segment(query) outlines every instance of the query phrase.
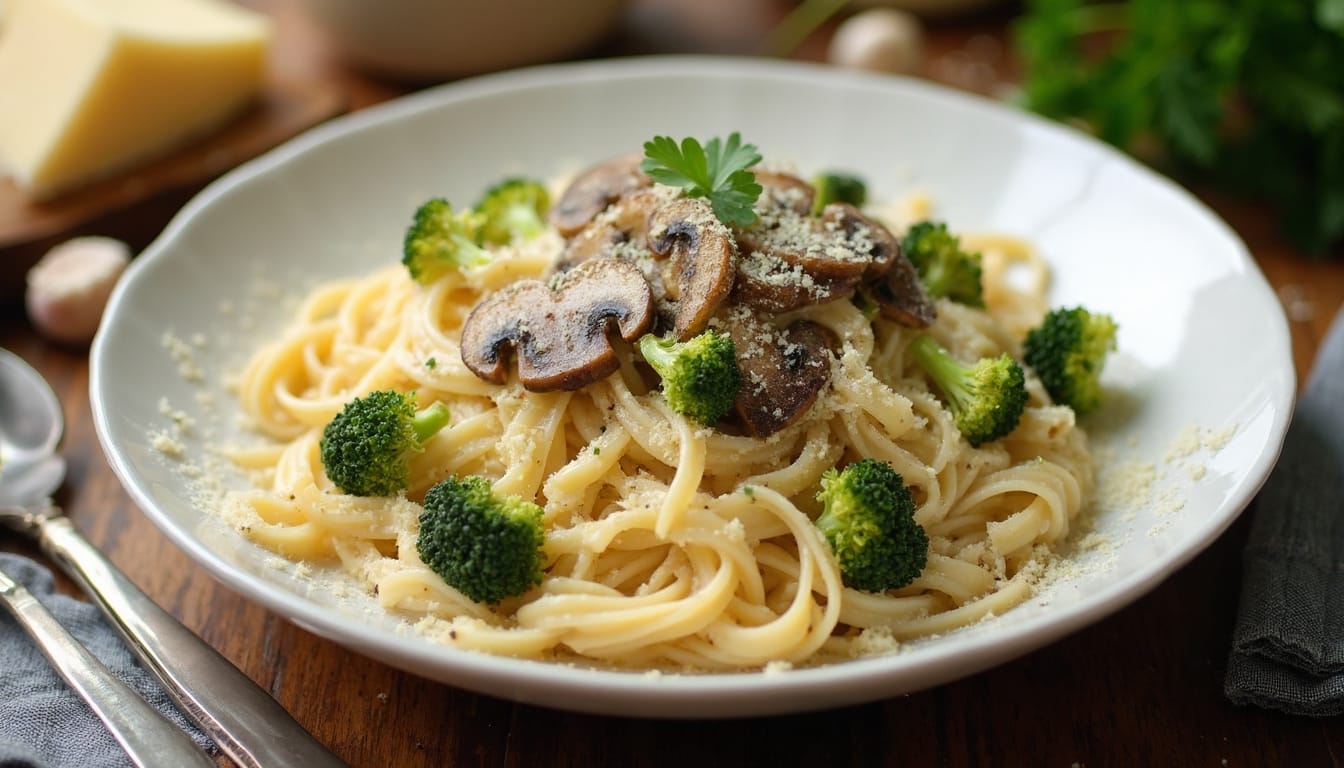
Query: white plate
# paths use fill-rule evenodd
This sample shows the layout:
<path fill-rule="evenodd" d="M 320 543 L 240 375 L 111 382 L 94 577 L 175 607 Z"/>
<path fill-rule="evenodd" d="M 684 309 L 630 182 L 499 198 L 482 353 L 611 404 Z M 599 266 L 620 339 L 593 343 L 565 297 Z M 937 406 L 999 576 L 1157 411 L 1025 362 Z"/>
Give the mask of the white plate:
<path fill-rule="evenodd" d="M 461 82 L 335 120 L 238 169 L 199 194 L 135 263 L 116 291 L 93 349 L 91 392 L 98 436 L 127 491 L 171 540 L 233 588 L 320 635 L 417 674 L 493 695 L 568 709 L 629 715 L 713 717 L 798 711 L 878 699 L 960 678 L 1039 647 L 1133 602 L 1204 548 L 1230 524 L 1263 482 L 1279 451 L 1296 388 L 1285 318 L 1263 276 L 1231 230 L 1183 190 L 1096 141 L 1016 110 L 918 82 L 798 64 L 733 59 L 653 58 L 543 67 Z M 640 145 L 653 134 L 715 136 L 738 130 L 769 158 L 793 160 L 803 171 L 838 168 L 862 171 L 877 198 L 925 190 L 954 229 L 1003 232 L 1034 241 L 1056 270 L 1052 304 L 1079 303 L 1114 314 L 1121 328 L 1118 350 L 1106 368 L 1109 403 L 1088 424 L 1109 467 L 1094 533 L 1072 556 L 1076 573 L 1003 616 L 945 636 L 908 644 L 899 655 L 776 673 L 678 676 L 583 670 L 453 650 L 401 632 L 354 590 L 320 588 L 213 519 L 187 466 L 230 488 L 243 483 L 205 449 L 237 435 L 232 402 L 220 383 L 258 343 L 281 330 L 291 306 L 280 295 L 294 296 L 321 278 L 362 274 L 396 259 L 409 210 L 431 195 L 471 201 L 484 186 L 507 174 L 553 175 Z M 186 454 L 176 461 L 155 448 L 151 436 L 178 430 Z M 173 427 L 172 411 L 182 411 L 196 423 L 186 430 Z"/>

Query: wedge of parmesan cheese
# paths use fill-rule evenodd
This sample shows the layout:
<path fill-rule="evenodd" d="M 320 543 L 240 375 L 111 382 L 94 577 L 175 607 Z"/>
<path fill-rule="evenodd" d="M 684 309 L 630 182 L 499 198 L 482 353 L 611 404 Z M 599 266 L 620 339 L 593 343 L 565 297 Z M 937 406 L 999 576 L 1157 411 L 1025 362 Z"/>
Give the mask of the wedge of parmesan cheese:
<path fill-rule="evenodd" d="M 163 155 L 215 129 L 245 108 L 257 95 L 262 85 L 271 30 L 267 17 L 222 0 L 5 0 L 4 30 L 0 37 L 0 170 L 12 176 L 35 200 L 43 200 Z"/>

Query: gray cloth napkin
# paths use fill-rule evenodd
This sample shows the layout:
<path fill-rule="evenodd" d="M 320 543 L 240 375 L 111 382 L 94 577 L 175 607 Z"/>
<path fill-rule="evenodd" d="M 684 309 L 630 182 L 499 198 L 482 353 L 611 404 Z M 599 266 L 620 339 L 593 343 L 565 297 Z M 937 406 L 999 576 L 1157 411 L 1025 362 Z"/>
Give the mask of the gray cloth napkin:
<path fill-rule="evenodd" d="M 103 724 L 55 671 L 26 633 L 7 612 L 0 610 L 0 768 L 120 768 L 132 764 Z M 191 735 L 200 746 L 212 748 L 208 739 L 178 712 L 164 691 L 140 663 L 94 605 L 53 592 L 54 579 L 50 571 L 32 560 L 16 555 L 0 552 L 0 569 L 28 588 L 59 622 L 114 674 Z"/>
<path fill-rule="evenodd" d="M 1253 524 L 1244 554 L 1243 586 L 1225 683 L 1225 694 L 1235 703 L 1253 705 L 1300 715 L 1326 716 L 1344 713 L 1344 314 L 1343 310 L 1333 322 L 1293 416 L 1278 463 L 1258 496 Z"/>

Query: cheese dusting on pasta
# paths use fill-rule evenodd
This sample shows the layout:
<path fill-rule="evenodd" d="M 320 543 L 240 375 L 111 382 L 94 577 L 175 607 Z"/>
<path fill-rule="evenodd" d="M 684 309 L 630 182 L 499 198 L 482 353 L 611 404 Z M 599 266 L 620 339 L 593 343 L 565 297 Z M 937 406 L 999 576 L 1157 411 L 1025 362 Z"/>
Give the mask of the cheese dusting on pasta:
<path fill-rule="evenodd" d="M 254 354 L 237 386 L 242 407 L 269 442 L 230 455 L 257 480 L 256 488 L 227 495 L 224 513 L 248 538 L 294 561 L 337 563 L 390 611 L 446 644 L 498 654 L 642 669 L 738 670 L 813 663 L 889 647 L 880 642 L 942 633 L 1003 612 L 1032 594 L 1033 582 L 1084 508 L 1094 483 L 1086 436 L 1067 407 L 1051 405 L 1038 381 L 1028 375 L 1028 405 L 1015 431 L 974 448 L 961 436 L 934 388 L 906 351 L 912 338 L 926 332 L 962 360 L 1020 352 L 1022 335 L 1044 315 L 1048 270 L 1027 245 L 1008 238 L 966 238 L 984 254 L 985 309 L 939 300 L 933 325 L 919 331 L 881 317 L 871 321 L 854 301 L 834 300 L 789 310 L 770 319 L 777 329 L 809 319 L 831 338 L 829 381 L 801 416 L 767 437 L 694 424 L 671 410 L 631 344 L 617 344 L 617 372 L 574 391 L 528 392 L 513 375 L 502 386 L 484 381 L 465 367 L 459 346 L 464 320 L 480 299 L 523 278 L 545 279 L 567 244 L 553 229 L 525 244 L 500 247 L 485 265 L 449 273 L 427 285 L 414 281 L 400 265 L 323 286 L 309 295 L 282 336 Z M 545 579 L 526 593 L 490 607 L 467 599 L 422 563 L 415 548 L 420 504 L 429 487 L 449 476 L 484 475 L 498 492 L 533 500 L 545 510 Z M 927 565 L 913 584 L 872 594 L 845 587 L 828 543 L 812 522 L 821 509 L 815 495 L 824 471 L 866 457 L 891 464 L 915 494 L 916 520 L 931 540 Z M 322 429 L 352 398 L 382 388 L 415 393 L 418 403 L 445 402 L 452 420 L 410 459 L 410 486 L 403 495 L 367 498 L 344 495 L 326 476 L 318 454 Z"/>

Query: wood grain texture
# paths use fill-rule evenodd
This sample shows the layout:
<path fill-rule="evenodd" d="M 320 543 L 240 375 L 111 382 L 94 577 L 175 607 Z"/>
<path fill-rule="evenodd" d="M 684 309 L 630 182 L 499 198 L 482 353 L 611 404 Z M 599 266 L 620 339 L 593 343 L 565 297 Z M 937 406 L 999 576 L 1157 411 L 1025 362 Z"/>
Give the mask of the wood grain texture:
<path fill-rule="evenodd" d="M 284 12 L 274 14 L 276 35 L 263 88 L 254 104 L 217 130 L 142 165 L 44 203 L 35 203 L 10 179 L 0 177 L 0 303 L 21 298 L 24 272 L 54 245 L 74 235 L 97 234 L 124 239 L 137 253 L 155 237 L 169 218 L 200 188 L 235 166 L 346 110 L 352 91 L 344 81 L 331 77 L 328 61 L 291 1 L 281 0 L 273 5 Z M 251 3 L 266 10 L 272 3 Z"/>
<path fill-rule="evenodd" d="M 723 721 L 663 721 L 591 716 L 515 704 L 433 683 L 359 656 L 299 628 L 219 585 L 164 538 L 122 491 L 99 449 L 89 411 L 87 351 L 49 345 L 35 335 L 13 303 L 0 311 L 0 342 L 45 373 L 59 393 L 69 425 L 62 451 L 70 462 L 70 476 L 58 498 L 78 527 L 141 587 L 268 690 L 324 743 L 355 766 L 930 766 L 1032 765 L 1051 766 L 1338 766 L 1344 751 L 1344 718 L 1314 720 L 1231 706 L 1221 693 L 1240 584 L 1240 554 L 1255 506 L 1202 554 L 1132 606 L 1055 644 L 989 671 L 937 688 L 862 706 L 802 715 Z M 1275 237 L 1272 223 L 1260 207 L 1204 195 L 1246 241 L 1290 313 L 1296 368 L 1303 379 L 1330 320 L 1344 303 L 1344 257 L 1314 261 L 1294 252 Z M 679 17 L 678 12 L 726 12 L 720 3 L 639 0 L 628 26 L 609 52 L 679 48 L 742 48 L 787 8 L 787 3 L 745 0 L 733 15 L 744 25 L 705 38 L 706 16 Z M 1012 72 L 999 47 L 1005 17 L 992 15 L 960 22 L 945 22 L 931 30 L 929 75 L 958 86 L 989 92 Z M 307 62 L 339 83 L 353 106 L 375 103 L 402 90 L 341 69 L 311 33 L 301 39 Z M 126 213 L 147 231 L 167 223 L 162 211 L 149 206 Z M 296 20 L 292 4 L 253 2 Z M 997 75 L 976 74 L 975 60 L 998 62 Z M 820 56 L 822 38 L 806 42 L 800 56 Z M 34 554 L 24 543 L 0 538 L 0 548 Z"/>
<path fill-rule="evenodd" d="M 11 180 L 0 180 L 0 248 L 12 248 L 59 235 L 111 212 L 118 211 L 171 190 L 201 184 L 334 115 L 344 107 L 340 92 L 325 81 L 284 79 L 283 73 L 269 77 L 255 103 L 220 128 L 173 152 L 121 174 L 94 183 L 47 202 L 35 203 Z"/>

